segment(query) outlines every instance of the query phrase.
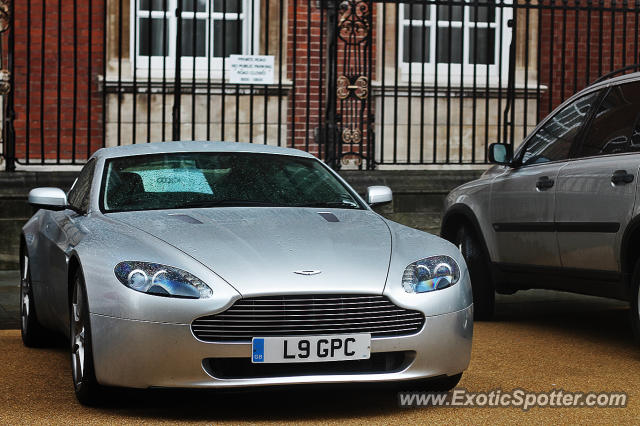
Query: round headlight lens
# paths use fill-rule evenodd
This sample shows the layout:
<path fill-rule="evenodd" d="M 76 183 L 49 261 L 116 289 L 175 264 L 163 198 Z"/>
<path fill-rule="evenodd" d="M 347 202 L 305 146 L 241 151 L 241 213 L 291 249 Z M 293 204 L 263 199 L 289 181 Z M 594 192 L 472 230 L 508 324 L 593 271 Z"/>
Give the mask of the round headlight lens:
<path fill-rule="evenodd" d="M 135 269 L 128 274 L 127 279 L 128 286 L 135 290 L 140 291 L 145 291 L 147 286 L 148 280 L 148 276 L 143 270 L 139 269 Z"/>
<path fill-rule="evenodd" d="M 423 293 L 438 290 L 449 287 L 458 282 L 460 275 L 459 268 L 455 260 L 448 256 L 435 256 L 419 260 L 407 266 L 403 274 L 402 285 L 406 292 L 411 293 Z"/>
<path fill-rule="evenodd" d="M 120 282 L 131 289 L 141 292 L 161 296 L 176 297 L 197 299 L 202 298 L 208 298 L 212 296 L 213 292 L 211 288 L 199 279 L 185 271 L 169 266 L 146 262 L 129 261 L 119 263 L 114 269 L 114 273 Z"/>

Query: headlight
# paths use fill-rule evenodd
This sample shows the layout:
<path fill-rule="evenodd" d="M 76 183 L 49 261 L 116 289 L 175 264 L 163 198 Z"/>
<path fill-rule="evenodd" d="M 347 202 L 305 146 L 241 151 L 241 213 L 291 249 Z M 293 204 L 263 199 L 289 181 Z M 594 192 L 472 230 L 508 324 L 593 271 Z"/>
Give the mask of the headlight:
<path fill-rule="evenodd" d="M 196 277 L 182 270 L 169 266 L 146 262 L 128 261 L 117 264 L 114 270 L 116 276 L 121 283 L 130 288 L 137 291 L 149 294 L 170 297 L 191 298 L 195 299 L 211 297 L 213 293 L 212 289 Z"/>
<path fill-rule="evenodd" d="M 406 292 L 411 293 L 423 293 L 443 289 L 455 284 L 460 279 L 460 271 L 456 262 L 450 256 L 434 256 L 417 261 L 407 266 L 404 272 L 402 280 L 402 284 Z"/>

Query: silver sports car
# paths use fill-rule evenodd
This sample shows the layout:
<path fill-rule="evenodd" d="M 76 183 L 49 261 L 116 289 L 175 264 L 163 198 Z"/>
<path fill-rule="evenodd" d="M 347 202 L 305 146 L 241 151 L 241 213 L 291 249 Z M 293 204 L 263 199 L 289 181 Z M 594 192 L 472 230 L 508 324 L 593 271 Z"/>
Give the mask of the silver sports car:
<path fill-rule="evenodd" d="M 56 188 L 36 188 L 29 193 L 29 203 L 41 209 L 24 225 L 21 244 L 21 305 L 23 342 L 28 346 L 42 345 L 51 329 L 69 335 L 76 397 L 83 403 L 97 402 L 102 386 L 182 388 L 237 387 L 318 383 L 405 381 L 418 379 L 431 388 L 448 389 L 455 386 L 470 360 L 473 323 L 471 290 L 467 268 L 458 248 L 441 238 L 388 221 L 370 209 L 371 205 L 392 201 L 388 187 L 369 187 L 366 203 L 340 176 L 309 154 L 297 150 L 240 143 L 170 142 L 101 149 L 92 156 L 67 194 Z"/>

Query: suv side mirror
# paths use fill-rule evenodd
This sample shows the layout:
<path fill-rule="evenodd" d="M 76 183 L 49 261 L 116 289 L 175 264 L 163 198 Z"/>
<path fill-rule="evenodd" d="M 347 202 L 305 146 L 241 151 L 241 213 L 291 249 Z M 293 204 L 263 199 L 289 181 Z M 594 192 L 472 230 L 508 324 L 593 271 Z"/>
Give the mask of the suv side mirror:
<path fill-rule="evenodd" d="M 60 188 L 46 187 L 34 188 L 29 192 L 28 199 L 29 204 L 37 208 L 58 211 L 66 209 L 68 207 L 66 194 Z"/>
<path fill-rule="evenodd" d="M 391 202 L 393 198 L 391 189 L 386 186 L 371 186 L 367 188 L 367 203 L 371 206 L 383 204 Z"/>
<path fill-rule="evenodd" d="M 509 145 L 498 143 L 494 143 L 489 146 L 489 162 L 497 164 L 506 165 L 510 164 L 513 158 L 513 151 L 511 146 Z"/>

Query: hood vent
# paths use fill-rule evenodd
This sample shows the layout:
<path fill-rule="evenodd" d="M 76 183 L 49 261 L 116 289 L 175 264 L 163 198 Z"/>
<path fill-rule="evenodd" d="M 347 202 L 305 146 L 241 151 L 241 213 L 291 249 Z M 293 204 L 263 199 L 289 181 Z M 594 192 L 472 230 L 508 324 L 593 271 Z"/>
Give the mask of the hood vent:
<path fill-rule="evenodd" d="M 180 220 L 187 223 L 194 224 L 200 224 L 204 223 L 195 218 L 189 215 L 183 214 L 169 214 L 168 216 L 172 217 L 172 218 Z"/>
<path fill-rule="evenodd" d="M 339 220 L 333 213 L 329 212 L 319 212 L 318 214 L 322 217 L 329 222 L 339 222 Z"/>

